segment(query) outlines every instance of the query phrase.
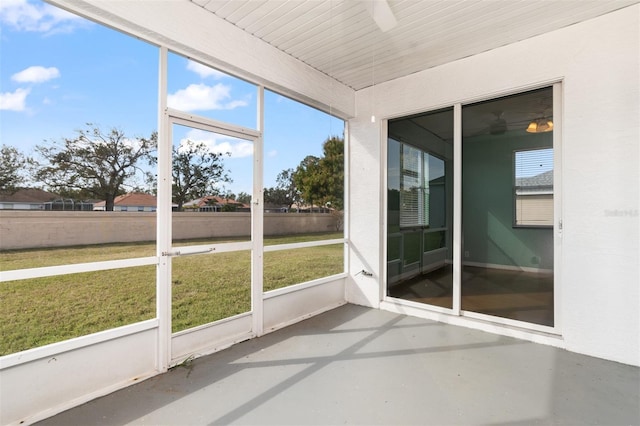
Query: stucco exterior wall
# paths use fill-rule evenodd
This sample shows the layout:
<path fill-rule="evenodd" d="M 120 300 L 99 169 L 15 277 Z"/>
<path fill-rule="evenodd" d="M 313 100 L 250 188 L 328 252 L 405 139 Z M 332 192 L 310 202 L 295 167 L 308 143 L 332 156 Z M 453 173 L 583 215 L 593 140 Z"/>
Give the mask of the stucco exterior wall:
<path fill-rule="evenodd" d="M 125 242 L 135 242 L 156 240 L 156 214 L 143 212 L 56 212 L 0 211 L 0 250 L 43 247 L 57 247 Z M 173 213 L 173 239 L 250 236 L 251 213 Z M 336 218 L 330 214 L 309 213 L 291 214 L 274 213 L 264 215 L 264 235 L 278 235 L 302 233 L 315 233 L 336 231 Z"/>
<path fill-rule="evenodd" d="M 376 307 L 381 299 L 384 248 L 382 244 L 384 229 L 383 181 L 385 138 L 385 119 L 493 97 L 562 81 L 562 144 L 555 152 L 561 155 L 560 184 L 563 229 L 555 235 L 560 239 L 560 258 L 556 276 L 556 289 L 560 297 L 558 325 L 562 345 L 569 350 L 640 366 L 640 249 L 639 245 L 640 141 L 640 4 L 582 23 L 357 92 L 356 99 L 357 117 L 350 121 L 350 183 L 351 240 L 350 269 L 353 273 L 370 267 L 375 276 L 352 275 L 347 287 L 348 301 Z M 371 164 L 382 164 L 377 171 Z M 377 122 L 371 123 L 372 113 Z"/>

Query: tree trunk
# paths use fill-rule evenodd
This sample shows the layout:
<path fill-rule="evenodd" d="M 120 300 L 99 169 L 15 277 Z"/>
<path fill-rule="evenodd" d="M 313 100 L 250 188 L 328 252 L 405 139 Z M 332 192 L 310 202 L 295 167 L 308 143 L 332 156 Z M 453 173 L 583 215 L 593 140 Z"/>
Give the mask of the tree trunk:
<path fill-rule="evenodd" d="M 106 197 L 105 204 L 105 211 L 113 211 L 114 209 L 114 204 L 115 196 L 113 195 L 108 194 Z"/>

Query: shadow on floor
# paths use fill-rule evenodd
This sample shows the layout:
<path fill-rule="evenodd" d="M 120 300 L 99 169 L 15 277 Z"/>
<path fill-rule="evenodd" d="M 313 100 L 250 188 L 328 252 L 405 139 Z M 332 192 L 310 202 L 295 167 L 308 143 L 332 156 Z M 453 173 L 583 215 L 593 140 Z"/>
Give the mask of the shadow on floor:
<path fill-rule="evenodd" d="M 268 335 L 239 344 L 218 353 L 197 359 L 191 363 L 65 412 L 39 423 L 43 425 L 62 425 L 151 424 L 155 425 L 260 424 L 422 424 L 640 424 L 640 372 L 637 368 L 575 354 L 554 348 L 430 321 L 352 305 L 347 305 Z"/>

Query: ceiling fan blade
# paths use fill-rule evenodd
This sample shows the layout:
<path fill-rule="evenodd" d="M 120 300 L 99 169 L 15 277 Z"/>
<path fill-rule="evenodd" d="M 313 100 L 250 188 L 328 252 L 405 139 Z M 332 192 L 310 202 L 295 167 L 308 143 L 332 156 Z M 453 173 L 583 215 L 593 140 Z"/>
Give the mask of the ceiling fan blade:
<path fill-rule="evenodd" d="M 382 32 L 387 32 L 393 28 L 397 25 L 397 21 L 387 1 L 388 0 L 370 0 L 369 4 L 367 8 L 373 19 L 376 23 Z"/>

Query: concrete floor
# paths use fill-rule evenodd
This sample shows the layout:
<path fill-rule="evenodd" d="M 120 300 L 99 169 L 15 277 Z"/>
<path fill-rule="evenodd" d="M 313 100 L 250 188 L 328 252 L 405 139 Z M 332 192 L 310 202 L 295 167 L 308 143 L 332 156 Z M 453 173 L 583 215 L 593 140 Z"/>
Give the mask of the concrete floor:
<path fill-rule="evenodd" d="M 39 425 L 206 425 L 210 424 L 291 425 L 383 424 L 394 425 L 507 425 L 565 424 L 640 425 L 640 369 L 576 354 L 550 347 L 416 318 L 351 305 L 347 305 L 279 331 L 196 360 L 191 363 L 45 420 Z"/>

